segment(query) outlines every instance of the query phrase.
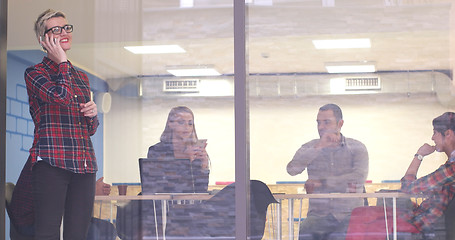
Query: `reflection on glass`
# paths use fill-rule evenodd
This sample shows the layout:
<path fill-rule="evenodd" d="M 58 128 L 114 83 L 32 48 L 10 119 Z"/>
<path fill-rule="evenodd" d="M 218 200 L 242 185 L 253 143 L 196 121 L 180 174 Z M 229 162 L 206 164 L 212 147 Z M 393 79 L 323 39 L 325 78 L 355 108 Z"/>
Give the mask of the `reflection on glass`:
<path fill-rule="evenodd" d="M 314 122 L 319 107 L 327 103 L 337 103 L 345 112 L 343 132 L 367 146 L 369 158 L 369 171 L 366 183 L 356 183 L 346 188 L 355 188 L 357 184 L 364 184 L 368 195 L 383 189 L 395 190 L 400 188 L 399 182 L 418 146 L 431 140 L 432 129 L 430 124 L 433 118 L 455 107 L 452 88 L 454 50 L 450 48 L 454 40 L 454 5 L 452 0 L 424 1 L 368 1 L 348 0 L 342 1 L 248 0 L 248 75 L 250 146 L 251 178 L 264 182 L 281 204 L 270 204 L 263 239 L 280 239 L 297 238 L 299 226 L 308 213 L 308 198 L 317 194 L 305 194 L 304 182 L 308 180 L 307 172 L 291 177 L 285 167 L 303 143 L 319 138 Z M 97 175 L 105 177 L 105 182 L 114 185 L 128 185 L 127 195 L 112 206 L 112 215 L 109 204 L 96 205 L 95 214 L 104 219 L 115 218 L 117 208 L 134 198 L 141 192 L 138 158 L 145 158 L 149 147 L 159 141 L 169 110 L 176 106 L 187 106 L 197 115 L 198 137 L 208 140 L 207 150 L 210 154 L 211 164 L 208 192 L 219 191 L 234 181 L 235 137 L 233 14 L 233 0 L 157 1 L 96 1 L 77 6 L 71 1 L 63 0 L 61 5 L 78 31 L 68 59 L 88 74 L 94 96 L 109 94 L 107 111 L 99 113 L 101 127 L 92 138 L 100 170 Z M 7 147 L 7 181 L 16 182 L 33 140 L 32 121 L 29 117 L 23 72 L 30 62 L 39 62 L 44 54 L 33 38 L 25 35 L 27 31 L 8 32 Z M 24 13 L 24 0 L 8 2 L 8 29 L 30 29 L 30 23 L 45 6 L 54 4 L 47 1 L 28 2 Z M 328 73 L 326 63 L 366 62 L 375 62 L 375 71 L 370 73 Z M 208 76 L 177 77 L 167 72 L 169 66 L 201 66 L 211 65 L 222 75 Z M 370 48 L 359 48 L 360 44 L 350 48 L 317 49 L 313 42 L 319 40 L 338 41 L 347 39 L 369 39 Z M 157 46 L 177 45 L 186 51 L 181 53 L 136 54 L 126 50 L 124 46 Z M 426 175 L 445 162 L 445 156 L 436 153 L 429 156 L 419 170 L 419 174 Z M 383 203 L 375 197 L 368 197 L 369 206 Z M 98 106 L 104 106 L 104 97 L 94 97 Z M 108 201 L 117 201 L 117 187 Z M 332 80 L 338 82 L 335 90 Z"/>

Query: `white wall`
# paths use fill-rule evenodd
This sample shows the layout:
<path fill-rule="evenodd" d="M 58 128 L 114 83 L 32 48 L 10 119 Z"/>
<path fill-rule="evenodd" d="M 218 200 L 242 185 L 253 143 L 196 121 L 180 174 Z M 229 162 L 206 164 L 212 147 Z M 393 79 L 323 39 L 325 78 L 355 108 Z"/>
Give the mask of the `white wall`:
<path fill-rule="evenodd" d="M 278 181 L 301 181 L 306 179 L 306 174 L 292 177 L 286 173 L 285 167 L 301 144 L 318 137 L 315 118 L 319 107 L 330 102 L 339 104 L 343 110 L 345 123 L 342 130 L 345 136 L 355 138 L 361 141 L 367 146 L 370 157 L 370 171 L 368 179 L 378 182 L 382 180 L 396 180 L 401 178 L 418 148 L 426 142 L 431 144 L 432 127 L 431 122 L 433 118 L 449 110 L 441 105 L 434 93 L 408 94 L 393 93 L 393 94 L 347 95 L 335 96 L 331 95 L 288 98 L 250 98 L 251 178 L 261 180 L 267 183 L 274 183 Z M 194 111 L 196 128 L 199 138 L 208 138 L 207 150 L 212 162 L 211 185 L 218 181 L 234 181 L 234 104 L 232 98 L 186 98 L 182 97 L 156 98 L 126 98 L 113 94 L 112 110 L 106 114 L 105 127 L 105 174 L 107 182 L 139 182 L 137 158 L 146 156 L 148 147 L 158 142 L 170 109 L 175 106 L 186 105 Z M 420 174 L 429 173 L 446 160 L 443 154 L 437 153 L 425 160 Z"/>

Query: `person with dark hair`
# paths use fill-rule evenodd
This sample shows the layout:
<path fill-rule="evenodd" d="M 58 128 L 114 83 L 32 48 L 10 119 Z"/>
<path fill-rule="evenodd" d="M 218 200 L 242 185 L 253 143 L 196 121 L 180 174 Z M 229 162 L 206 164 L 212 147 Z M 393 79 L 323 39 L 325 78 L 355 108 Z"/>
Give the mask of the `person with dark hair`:
<path fill-rule="evenodd" d="M 315 193 L 332 193 L 363 192 L 364 188 L 364 183 L 367 177 L 369 160 L 367 150 L 364 144 L 357 140 L 345 137 L 340 132 L 344 122 L 341 109 L 337 104 L 326 104 L 320 108 L 317 117 L 317 126 L 320 138 L 311 141 L 302 145 L 295 154 L 293 158 L 287 165 L 287 171 L 290 175 L 294 176 L 301 173 L 307 169 L 308 179 L 305 184 L 305 189 L 308 194 Z M 351 212 L 356 207 L 363 206 L 363 199 L 350 198 L 346 199 L 335 198 L 333 199 L 310 199 L 308 213 L 306 218 L 301 224 L 299 234 L 299 239 L 309 239 L 320 240 L 340 238 L 344 239 L 347 229 Z"/>
<path fill-rule="evenodd" d="M 65 13 L 49 9 L 39 15 L 35 23 L 35 33 L 38 41 L 47 54 L 40 63 L 27 68 L 24 74 L 29 100 L 29 110 L 35 126 L 33 144 L 29 151 L 32 165 L 32 177 L 35 220 L 35 239 L 60 239 L 60 227 L 63 217 L 63 235 L 65 239 L 85 239 L 89 228 L 94 201 L 97 164 L 93 146 L 90 137 L 95 134 L 99 123 L 97 116 L 97 106 L 91 98 L 90 86 L 87 75 L 73 66 L 67 57 L 67 51 L 71 49 L 73 26 L 66 21 Z"/>
<path fill-rule="evenodd" d="M 404 176 L 401 180 L 401 191 L 407 193 L 414 194 L 418 194 L 422 193 L 429 196 L 420 204 L 407 216 L 407 220 L 415 226 L 420 231 L 425 233 L 432 230 L 432 226 L 437 220 L 443 216 L 450 202 L 453 198 L 455 194 L 455 113 L 451 112 L 447 112 L 436 118 L 432 121 L 433 129 L 433 133 L 432 138 L 434 145 L 426 143 L 421 146 L 417 151 L 413 159 Z M 424 157 L 436 152 L 444 152 L 448 159 L 446 162 L 433 172 L 417 180 L 416 176 Z M 454 226 L 449 225 L 451 229 Z"/>

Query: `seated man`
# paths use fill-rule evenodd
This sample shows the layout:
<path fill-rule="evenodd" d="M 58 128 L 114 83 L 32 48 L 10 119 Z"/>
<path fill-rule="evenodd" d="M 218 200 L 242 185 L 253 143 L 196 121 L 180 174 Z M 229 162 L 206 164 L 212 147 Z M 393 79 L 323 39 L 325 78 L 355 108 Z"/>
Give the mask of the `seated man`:
<path fill-rule="evenodd" d="M 401 182 L 401 192 L 412 194 L 424 194 L 426 199 L 418 205 L 411 208 L 407 208 L 397 209 L 397 231 L 403 233 L 423 233 L 423 239 L 426 239 L 427 233 L 433 232 L 435 224 L 446 212 L 451 201 L 455 194 L 455 113 L 451 112 L 447 112 L 433 120 L 433 134 L 432 139 L 436 145 L 423 144 L 417 151 Z M 354 210 L 346 240 L 354 240 L 361 239 L 365 240 L 386 239 L 386 227 L 384 219 L 384 212 L 383 208 L 371 207 L 369 208 L 358 208 Z M 416 176 L 424 157 L 436 152 L 444 152 L 448 158 L 446 162 L 433 172 L 418 179 L 417 180 Z M 454 239 L 450 230 L 445 239 Z M 391 223 L 393 216 L 389 213 L 388 218 Z M 454 228 L 446 226 L 446 231 Z M 387 229 L 392 230 L 390 224 Z"/>
<path fill-rule="evenodd" d="M 410 165 L 407 170 L 405 175 L 401 180 L 402 185 L 401 190 L 406 193 L 415 194 L 423 193 L 430 196 L 425 200 L 407 216 L 407 220 L 415 226 L 420 231 L 425 232 L 432 229 L 432 224 L 436 222 L 445 212 L 449 203 L 453 199 L 455 192 L 455 117 L 455 113 L 451 112 L 447 112 L 433 120 L 433 134 L 432 139 L 436 145 L 433 146 L 425 143 L 418 149 Z M 425 156 L 432 154 L 434 151 L 446 153 L 448 160 L 432 173 L 418 179 L 416 177 L 418 170 Z"/>
<path fill-rule="evenodd" d="M 315 139 L 303 145 L 295 154 L 292 160 L 287 164 L 287 172 L 293 176 L 302 173 L 306 168 L 308 172 L 308 179 L 305 185 L 306 193 L 331 193 L 362 192 L 368 172 L 368 153 L 366 147 L 359 141 L 351 138 L 347 138 L 339 132 L 344 123 L 341 109 L 336 104 L 328 104 L 321 107 L 317 115 L 317 126 L 320 139 Z M 333 199 L 310 199 L 308 213 L 306 218 L 302 223 L 300 227 L 299 240 L 308 239 L 321 240 L 337 238 L 344 239 L 350 217 L 351 211 L 356 207 L 363 206 L 363 200 L 354 198 L 348 199 L 343 199 L 335 198 Z"/>
<path fill-rule="evenodd" d="M 32 188 L 32 178 L 31 163 L 30 159 L 28 159 L 22 170 L 13 192 L 11 202 L 8 207 L 9 209 L 8 213 L 12 224 L 19 233 L 25 236 L 34 237 L 34 216 Z M 96 181 L 96 195 L 109 195 L 111 186 L 103 182 L 103 177 L 102 177 Z M 91 225 L 89 229 L 93 229 Z"/>

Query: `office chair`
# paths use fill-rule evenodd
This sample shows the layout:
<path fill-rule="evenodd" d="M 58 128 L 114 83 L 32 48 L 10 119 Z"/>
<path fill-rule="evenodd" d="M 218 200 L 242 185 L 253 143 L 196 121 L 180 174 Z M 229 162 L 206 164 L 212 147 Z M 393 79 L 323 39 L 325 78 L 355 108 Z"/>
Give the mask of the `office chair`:
<path fill-rule="evenodd" d="M 206 240 L 211 239 L 228 239 L 232 240 L 235 239 L 235 183 L 232 183 L 217 193 L 210 199 L 194 205 L 172 205 L 169 210 L 169 214 L 166 232 L 166 239 L 173 240 L 202 239 Z M 250 240 L 259 240 L 263 238 L 266 220 L 267 209 L 270 204 L 277 203 L 270 190 L 266 184 L 257 180 L 251 180 L 250 183 Z"/>

